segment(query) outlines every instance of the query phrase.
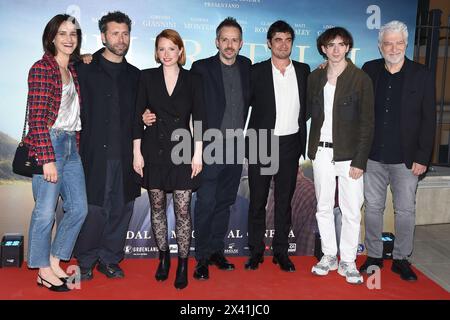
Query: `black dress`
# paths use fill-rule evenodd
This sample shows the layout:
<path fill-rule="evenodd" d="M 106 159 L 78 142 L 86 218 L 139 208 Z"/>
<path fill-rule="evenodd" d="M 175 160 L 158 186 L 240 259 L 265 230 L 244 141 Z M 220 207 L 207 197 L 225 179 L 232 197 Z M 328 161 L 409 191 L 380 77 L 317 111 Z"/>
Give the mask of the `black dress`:
<path fill-rule="evenodd" d="M 137 98 L 134 132 L 134 139 L 141 139 L 141 151 L 144 158 L 143 178 L 142 186 L 147 189 L 158 189 L 167 191 L 180 190 L 194 190 L 198 188 L 200 183 L 200 174 L 191 179 L 192 170 L 191 161 L 194 151 L 194 140 L 191 133 L 189 124 L 192 114 L 192 121 L 202 121 L 202 127 L 205 127 L 205 116 L 200 76 L 181 68 L 172 95 L 169 95 L 165 84 L 163 71 L 162 67 L 142 70 Z M 190 154 L 186 154 L 184 163 L 176 164 L 172 161 L 171 153 L 173 148 L 182 141 L 184 137 L 190 141 Z M 151 126 L 145 127 L 142 120 L 142 115 L 147 108 L 156 114 L 156 122 Z M 187 136 L 174 134 L 175 138 L 180 137 L 178 141 L 171 141 L 172 132 L 177 129 L 185 129 Z M 204 128 L 194 127 L 195 137 L 202 137 Z"/>

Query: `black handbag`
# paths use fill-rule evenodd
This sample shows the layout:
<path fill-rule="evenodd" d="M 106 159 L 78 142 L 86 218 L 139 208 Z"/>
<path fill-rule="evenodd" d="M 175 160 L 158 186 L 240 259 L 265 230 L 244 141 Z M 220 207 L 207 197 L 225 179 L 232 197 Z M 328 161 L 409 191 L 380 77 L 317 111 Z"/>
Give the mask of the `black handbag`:
<path fill-rule="evenodd" d="M 24 124 L 23 132 L 21 141 L 18 146 L 16 150 L 12 164 L 12 171 L 16 174 L 21 175 L 27 177 L 32 177 L 33 174 L 43 174 L 43 167 L 37 164 L 37 160 L 33 157 L 28 157 L 29 151 L 29 146 L 22 141 L 24 141 L 27 123 L 28 113 L 28 104 L 27 106 Z"/>

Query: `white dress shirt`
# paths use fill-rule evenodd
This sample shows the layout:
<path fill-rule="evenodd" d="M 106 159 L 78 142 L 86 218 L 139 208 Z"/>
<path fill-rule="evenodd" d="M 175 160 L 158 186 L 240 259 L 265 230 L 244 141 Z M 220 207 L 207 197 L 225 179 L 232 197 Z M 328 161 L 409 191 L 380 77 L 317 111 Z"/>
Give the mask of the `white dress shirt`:
<path fill-rule="evenodd" d="M 272 64 L 272 69 L 274 88 L 276 108 L 276 119 L 275 123 L 274 134 L 278 136 L 283 136 L 296 133 L 299 129 L 298 121 L 300 109 L 300 104 L 297 79 L 295 69 L 291 61 L 289 65 L 286 68 L 284 75 Z"/>

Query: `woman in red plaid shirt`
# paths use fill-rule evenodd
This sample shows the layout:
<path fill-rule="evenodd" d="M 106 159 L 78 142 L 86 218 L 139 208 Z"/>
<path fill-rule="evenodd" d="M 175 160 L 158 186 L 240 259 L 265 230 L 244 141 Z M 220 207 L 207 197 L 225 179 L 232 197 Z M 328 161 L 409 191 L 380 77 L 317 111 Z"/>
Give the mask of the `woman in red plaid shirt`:
<path fill-rule="evenodd" d="M 81 44 L 81 31 L 75 18 L 61 13 L 52 18 L 48 23 L 44 31 L 42 40 L 45 53 L 42 59 L 36 62 L 29 72 L 28 83 L 29 87 L 27 105 L 29 112 L 28 118 L 29 128 L 25 141 L 30 147 L 30 156 L 35 157 L 39 165 L 43 165 L 43 174 L 34 174 L 32 180 L 33 195 L 35 200 L 29 231 L 28 264 L 29 268 L 38 268 L 37 285 L 59 292 L 69 291 L 67 284 L 68 275 L 61 268 L 59 264 L 60 260 L 69 260 L 80 229 L 87 213 L 87 205 L 84 175 L 77 145 L 78 136 L 81 129 L 80 112 L 80 97 L 77 76 L 71 62 L 79 56 Z M 55 208 L 60 195 L 63 200 L 64 216 L 57 226 L 55 237 L 52 242 L 52 229 L 55 219 Z"/>

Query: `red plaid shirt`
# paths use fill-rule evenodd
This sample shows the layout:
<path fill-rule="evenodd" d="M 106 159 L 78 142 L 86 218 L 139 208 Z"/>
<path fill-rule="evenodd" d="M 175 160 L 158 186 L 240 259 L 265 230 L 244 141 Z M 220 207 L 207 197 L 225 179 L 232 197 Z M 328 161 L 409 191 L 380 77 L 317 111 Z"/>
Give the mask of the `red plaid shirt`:
<path fill-rule="evenodd" d="M 28 78 L 28 85 L 29 89 L 28 93 L 27 104 L 29 110 L 28 119 L 29 130 L 24 142 L 30 146 L 29 156 L 35 156 L 39 165 L 56 161 L 54 151 L 49 134 L 49 130 L 57 119 L 59 108 L 61 103 L 62 87 L 62 79 L 58 64 L 53 56 L 49 54 L 44 54 L 43 58 L 35 63 L 30 70 Z M 81 105 L 81 99 L 79 85 L 76 72 L 72 64 L 69 67 L 79 98 Z M 79 132 L 77 132 L 77 144 L 79 141 Z"/>

